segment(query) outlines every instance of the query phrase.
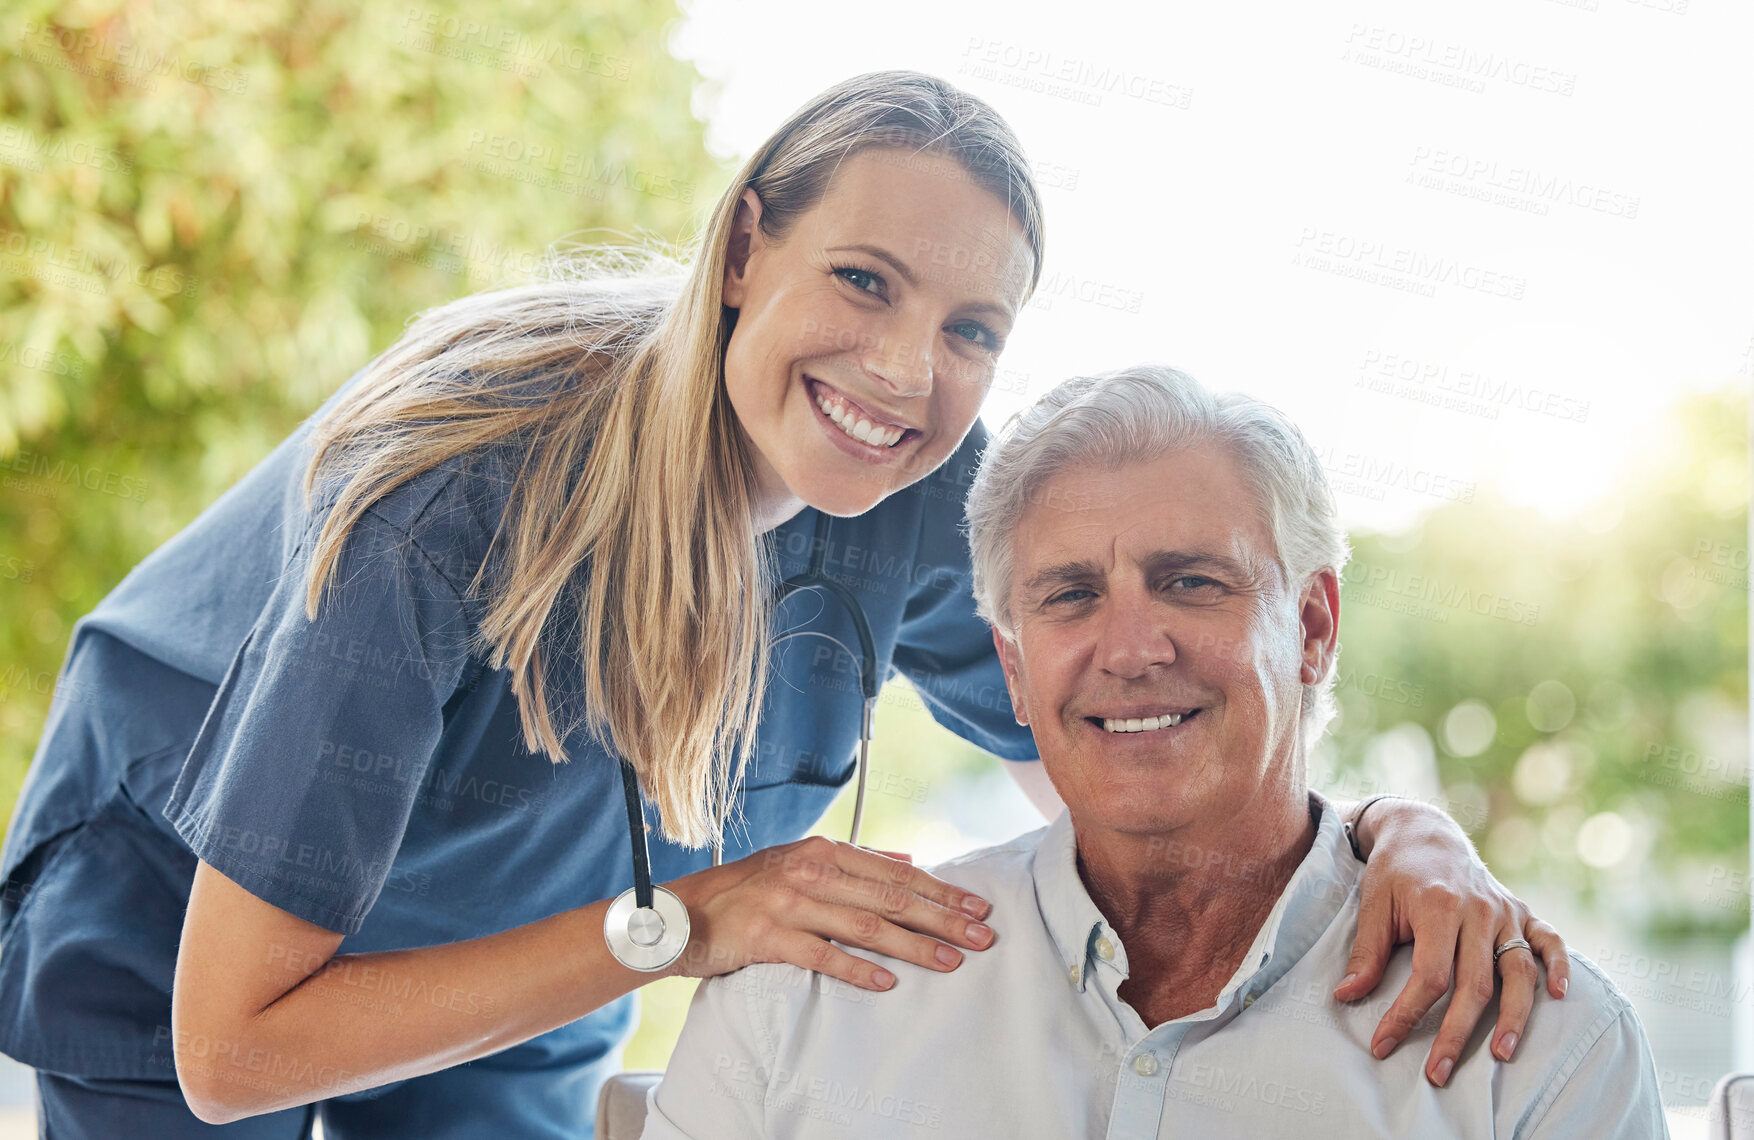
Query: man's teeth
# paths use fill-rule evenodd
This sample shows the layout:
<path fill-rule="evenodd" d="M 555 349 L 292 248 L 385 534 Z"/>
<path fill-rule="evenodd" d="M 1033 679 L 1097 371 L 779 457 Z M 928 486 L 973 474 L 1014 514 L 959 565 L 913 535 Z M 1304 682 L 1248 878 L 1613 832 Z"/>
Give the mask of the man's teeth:
<path fill-rule="evenodd" d="M 826 396 L 819 396 L 817 402 L 822 411 L 847 434 L 859 441 L 876 446 L 893 447 L 905 432 L 905 428 L 894 426 L 874 426 L 869 420 L 858 417 L 847 411 L 840 404 L 830 401 Z"/>
<path fill-rule="evenodd" d="M 1178 725 L 1184 718 L 1184 714 L 1171 714 L 1158 717 L 1122 719 L 1104 718 L 1102 724 L 1104 730 L 1113 733 L 1133 733 L 1156 730 L 1160 728 Z"/>

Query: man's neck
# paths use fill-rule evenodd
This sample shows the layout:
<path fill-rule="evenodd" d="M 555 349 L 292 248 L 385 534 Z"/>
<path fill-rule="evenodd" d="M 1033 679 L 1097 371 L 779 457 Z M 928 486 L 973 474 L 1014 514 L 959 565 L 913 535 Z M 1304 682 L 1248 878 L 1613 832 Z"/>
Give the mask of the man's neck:
<path fill-rule="evenodd" d="M 1302 784 L 1293 789 L 1275 789 L 1271 798 L 1226 819 L 1189 825 L 1159 836 L 1078 831 L 1078 869 L 1087 890 L 1126 948 L 1129 976 L 1119 992 L 1150 1027 L 1210 1007 L 1235 972 L 1299 864 L 1307 855 L 1318 832 Z"/>

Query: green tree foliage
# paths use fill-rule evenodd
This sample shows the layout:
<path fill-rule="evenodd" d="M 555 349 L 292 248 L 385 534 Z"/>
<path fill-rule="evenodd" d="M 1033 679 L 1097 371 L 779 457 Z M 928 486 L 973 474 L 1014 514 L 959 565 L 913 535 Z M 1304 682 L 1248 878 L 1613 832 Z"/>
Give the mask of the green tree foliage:
<path fill-rule="evenodd" d="M 621 241 L 648 235 L 679 242 L 720 179 L 690 105 L 700 77 L 664 50 L 673 5 L 446 4 L 196 0 L 160 5 L 67 1 L 9 4 L 0 24 L 0 508 L 0 813 L 9 810 L 35 745 L 71 628 L 122 576 L 248 470 L 345 378 L 390 343 L 414 312 L 532 271 L 553 243 Z"/>
<path fill-rule="evenodd" d="M 1342 590 L 1341 716 L 1323 759 L 1337 792 L 1411 791 L 1445 804 L 1474 834 L 1490 864 L 1512 881 L 1539 881 L 1610 902 L 1626 919 L 1648 925 L 1733 930 L 1747 927 L 1748 758 L 1747 394 L 1739 389 L 1689 398 L 1651 427 L 1650 446 L 1629 459 L 1620 481 L 1574 518 L 1558 522 L 1510 505 L 1488 488 L 1471 503 L 1445 503 L 1410 534 L 1357 536 Z"/>

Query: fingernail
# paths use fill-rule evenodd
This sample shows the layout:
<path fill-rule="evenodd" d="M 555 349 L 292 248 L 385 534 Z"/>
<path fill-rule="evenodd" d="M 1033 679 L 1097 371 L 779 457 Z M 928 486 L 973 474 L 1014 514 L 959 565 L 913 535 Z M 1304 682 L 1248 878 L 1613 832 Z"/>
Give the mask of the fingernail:
<path fill-rule="evenodd" d="M 1560 998 L 1563 998 L 1567 993 L 1569 985 L 1569 978 L 1560 979 L 1557 986 Z"/>
<path fill-rule="evenodd" d="M 1518 1042 L 1518 1034 L 1511 1032 L 1503 1035 L 1500 1040 L 1499 1049 L 1499 1056 L 1501 1060 L 1509 1060 Z"/>
<path fill-rule="evenodd" d="M 978 947 L 984 947 L 991 941 L 993 936 L 990 928 L 980 923 L 971 923 L 966 930 L 967 938 Z"/>
<path fill-rule="evenodd" d="M 977 919 L 983 919 L 990 913 L 991 904 L 985 900 L 974 896 L 965 896 L 961 904 L 961 909 L 967 914 Z"/>
<path fill-rule="evenodd" d="M 939 944 L 936 949 L 935 956 L 938 961 L 947 967 L 955 967 L 961 960 L 961 954 L 954 949 L 944 944 Z"/>
<path fill-rule="evenodd" d="M 1399 1043 L 1399 1038 L 1387 1037 L 1373 1045 L 1372 1050 L 1374 1056 L 1379 1060 L 1387 1057 Z"/>
<path fill-rule="evenodd" d="M 1356 973 L 1348 973 L 1337 988 L 1336 993 L 1349 987 L 1355 981 L 1358 976 Z"/>
<path fill-rule="evenodd" d="M 894 975 L 886 970 L 880 968 L 873 974 L 873 982 L 881 989 L 886 989 L 891 987 L 895 980 Z"/>
<path fill-rule="evenodd" d="M 1446 1083 L 1453 1069 L 1454 1061 L 1449 1058 L 1444 1058 L 1437 1065 L 1432 1075 L 1433 1083 L 1441 1088 Z"/>

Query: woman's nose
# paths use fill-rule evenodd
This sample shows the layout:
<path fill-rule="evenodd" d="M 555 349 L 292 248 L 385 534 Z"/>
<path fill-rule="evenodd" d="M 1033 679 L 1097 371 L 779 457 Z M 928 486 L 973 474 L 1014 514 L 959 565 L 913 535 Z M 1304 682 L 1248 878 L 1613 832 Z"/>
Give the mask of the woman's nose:
<path fill-rule="evenodd" d="M 932 393 L 935 377 L 929 342 L 887 336 L 880 339 L 866 355 L 862 363 L 866 371 L 894 395 L 903 398 L 922 396 Z"/>

